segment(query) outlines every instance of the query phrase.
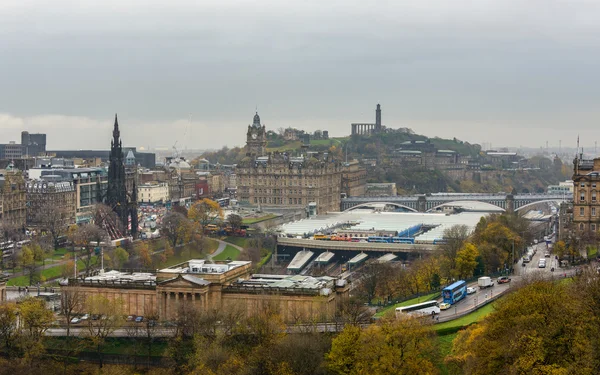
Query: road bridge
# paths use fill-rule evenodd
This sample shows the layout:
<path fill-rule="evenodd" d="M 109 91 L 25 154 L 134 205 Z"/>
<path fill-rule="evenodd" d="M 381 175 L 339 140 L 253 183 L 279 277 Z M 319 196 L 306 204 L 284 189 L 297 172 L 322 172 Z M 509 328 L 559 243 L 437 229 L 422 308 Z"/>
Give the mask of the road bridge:
<path fill-rule="evenodd" d="M 442 205 L 454 202 L 467 201 L 481 202 L 491 204 L 509 212 L 525 209 L 539 203 L 548 202 L 560 203 L 573 200 L 571 195 L 542 193 L 536 194 L 516 194 L 498 193 L 494 194 L 480 193 L 435 193 L 433 194 L 428 194 L 404 196 L 370 197 L 365 196 L 344 198 L 341 201 L 341 211 L 346 211 L 355 208 L 368 206 L 375 203 L 395 206 L 399 209 L 407 211 L 422 212 L 431 211 Z"/>

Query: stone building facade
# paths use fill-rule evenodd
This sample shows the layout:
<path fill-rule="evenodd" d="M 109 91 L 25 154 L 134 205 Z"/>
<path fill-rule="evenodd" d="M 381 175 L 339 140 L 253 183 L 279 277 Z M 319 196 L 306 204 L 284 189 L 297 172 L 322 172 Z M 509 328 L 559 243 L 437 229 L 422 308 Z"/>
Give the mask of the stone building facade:
<path fill-rule="evenodd" d="M 54 229 L 43 227 L 50 225 L 54 227 L 58 226 L 67 227 L 76 223 L 77 201 L 77 195 L 73 181 L 50 182 L 42 180 L 31 180 L 26 183 L 27 195 L 26 194 L 27 205 L 27 226 L 43 229 Z"/>
<path fill-rule="evenodd" d="M 238 198 L 241 203 L 264 207 L 303 208 L 312 203 L 316 204 L 317 213 L 324 213 L 328 211 L 339 211 L 341 196 L 341 181 L 343 165 L 328 155 L 320 153 L 311 153 L 298 157 L 291 157 L 284 153 L 273 153 L 266 156 L 255 158 L 247 157 L 238 164 L 236 170 L 238 189 Z"/>
<path fill-rule="evenodd" d="M 138 203 L 157 204 L 163 204 L 170 200 L 169 191 L 169 185 L 165 182 L 149 182 L 137 186 L 138 194 Z"/>
<path fill-rule="evenodd" d="M 17 228 L 24 228 L 26 224 L 27 206 L 25 181 L 20 171 L 7 170 L 2 177 L 0 175 L 0 220 L 7 224 Z"/>
<path fill-rule="evenodd" d="M 309 204 L 316 204 L 317 213 L 323 213 L 329 211 L 339 211 L 341 195 L 341 182 L 343 165 L 326 153 L 308 152 L 300 157 L 294 157 L 286 153 L 277 152 L 266 154 L 266 135 L 265 126 L 260 124 L 260 117 L 256 113 L 252 125 L 248 125 L 247 140 L 247 155 L 236 167 L 235 171 L 236 177 L 238 198 L 240 202 L 256 206 L 282 208 L 308 208 Z"/>
<path fill-rule="evenodd" d="M 348 197 L 357 196 L 361 196 L 365 194 L 366 190 L 367 170 L 360 165 L 358 161 L 355 160 L 345 164 L 343 169 L 342 176 L 342 185 L 341 192 L 345 194 Z"/>
<path fill-rule="evenodd" d="M 573 218 L 572 220 L 573 228 L 580 236 L 591 235 L 596 235 L 600 228 L 600 158 L 596 158 L 592 160 L 586 160 L 579 157 L 574 160 L 574 174 L 572 179 L 574 184 L 573 207 Z"/>
<path fill-rule="evenodd" d="M 101 295 L 111 300 L 121 300 L 124 314 L 143 316 L 158 314 L 160 320 L 175 320 L 182 308 L 201 310 L 231 310 L 236 309 L 248 317 L 260 311 L 268 304 L 278 309 L 286 321 L 292 322 L 299 317 L 321 321 L 327 321 L 334 317 L 337 303 L 348 295 L 349 287 L 344 281 L 328 277 L 316 278 L 308 276 L 264 275 L 251 275 L 251 262 L 243 261 L 206 263 L 202 260 L 191 260 L 185 263 L 153 273 L 143 273 L 131 274 L 113 271 L 82 279 L 70 279 L 68 286 L 62 288 L 63 293 L 76 290 L 84 294 L 85 298 L 96 295 Z"/>

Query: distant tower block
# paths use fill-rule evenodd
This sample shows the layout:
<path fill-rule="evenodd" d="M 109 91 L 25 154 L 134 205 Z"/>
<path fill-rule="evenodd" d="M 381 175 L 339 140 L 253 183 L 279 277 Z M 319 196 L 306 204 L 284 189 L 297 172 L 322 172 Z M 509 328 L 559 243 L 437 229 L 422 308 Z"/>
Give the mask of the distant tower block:
<path fill-rule="evenodd" d="M 381 108 L 380 104 L 377 104 L 376 111 L 376 119 L 375 123 L 351 123 L 351 135 L 368 135 L 377 133 L 381 133 L 383 131 L 382 127 L 381 116 Z"/>

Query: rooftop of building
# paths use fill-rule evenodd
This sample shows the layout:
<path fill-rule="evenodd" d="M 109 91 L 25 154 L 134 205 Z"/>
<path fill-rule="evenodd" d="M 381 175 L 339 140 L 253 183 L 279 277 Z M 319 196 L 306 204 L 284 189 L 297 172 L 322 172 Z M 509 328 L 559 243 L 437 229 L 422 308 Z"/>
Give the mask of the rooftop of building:
<path fill-rule="evenodd" d="M 476 212 L 462 212 L 453 214 L 443 213 L 394 212 L 382 212 L 375 209 L 357 209 L 353 211 L 326 214 L 281 225 L 277 228 L 281 236 L 310 236 L 317 233 L 327 234 L 344 229 L 360 232 L 387 231 L 402 233 L 408 230 L 417 241 L 429 243 L 433 241 L 442 239 L 445 230 L 455 225 L 466 225 L 471 232 L 483 216 L 493 212 L 499 212 L 503 209 L 489 205 L 479 205 L 473 202 L 463 202 L 471 206 L 466 208 Z M 416 230 L 417 227 L 429 228 L 425 231 Z M 452 202 L 453 206 L 460 206 L 459 202 Z"/>
<path fill-rule="evenodd" d="M 267 290 L 271 289 L 280 291 L 286 289 L 292 291 L 299 290 L 319 292 L 325 295 L 329 294 L 334 287 L 336 282 L 335 278 L 327 276 L 313 277 L 315 276 L 293 275 L 279 275 L 255 274 L 246 280 L 241 280 L 231 284 L 230 288 L 238 288 L 262 290 Z"/>
<path fill-rule="evenodd" d="M 78 279 L 79 284 L 103 284 L 127 286 L 156 286 L 156 275 L 151 273 L 135 272 L 125 272 L 114 270 L 105 272 L 101 272 L 96 275 Z"/>
<path fill-rule="evenodd" d="M 208 261 L 201 259 L 190 259 L 192 260 L 159 270 L 160 273 L 168 273 L 175 274 L 173 273 L 186 274 L 222 274 L 239 267 L 250 264 L 250 261 L 238 261 L 222 262 L 218 261 L 215 263 L 209 263 Z"/>
<path fill-rule="evenodd" d="M 26 182 L 26 187 L 27 191 L 31 193 L 56 192 L 61 192 L 74 191 L 75 189 L 72 181 L 57 181 L 57 182 L 42 180 L 31 180 Z"/>

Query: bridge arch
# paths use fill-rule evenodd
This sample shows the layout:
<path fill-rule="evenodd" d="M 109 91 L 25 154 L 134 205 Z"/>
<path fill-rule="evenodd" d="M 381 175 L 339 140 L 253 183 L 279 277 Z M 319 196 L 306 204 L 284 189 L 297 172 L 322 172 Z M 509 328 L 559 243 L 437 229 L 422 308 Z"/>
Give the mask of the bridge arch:
<path fill-rule="evenodd" d="M 376 206 L 388 206 L 386 205 L 394 206 L 398 208 L 402 208 L 407 210 L 408 211 L 413 212 L 417 212 L 419 211 L 415 209 L 405 205 L 399 203 L 389 202 L 367 202 L 354 206 L 353 206 L 343 211 L 344 212 L 349 212 L 356 209 L 362 208 L 366 208 Z"/>
<path fill-rule="evenodd" d="M 535 205 L 542 203 L 556 203 L 559 205 L 564 202 L 567 202 L 567 199 L 549 199 L 545 200 L 542 200 L 532 201 L 525 204 L 514 209 L 517 211 L 521 210 L 525 208 L 529 208 Z"/>
<path fill-rule="evenodd" d="M 433 207 L 425 212 L 433 212 L 440 208 L 447 206 L 453 206 L 466 207 L 472 208 L 472 211 L 495 211 L 502 212 L 507 211 L 502 207 L 498 204 L 505 202 L 499 200 L 497 201 L 489 202 L 474 200 L 456 200 L 458 201 L 444 202 Z M 474 205 L 480 206 L 475 208 Z"/>

